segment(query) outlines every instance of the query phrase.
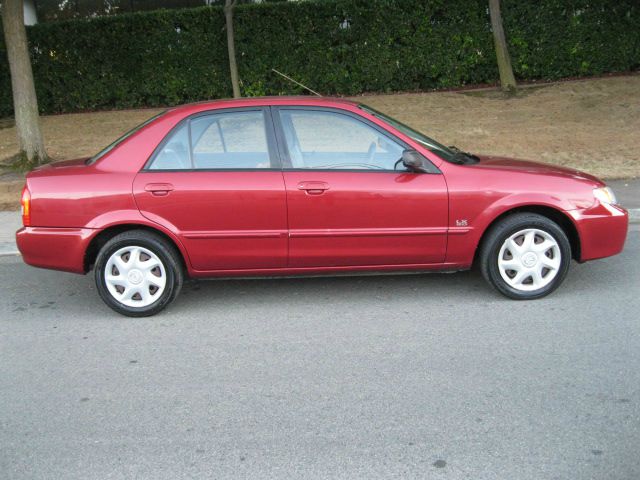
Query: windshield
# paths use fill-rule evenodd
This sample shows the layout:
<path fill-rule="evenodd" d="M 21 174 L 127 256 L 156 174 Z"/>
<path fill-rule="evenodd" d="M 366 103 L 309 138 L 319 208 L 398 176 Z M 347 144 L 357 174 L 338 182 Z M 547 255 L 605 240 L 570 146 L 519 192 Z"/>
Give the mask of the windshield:
<path fill-rule="evenodd" d="M 453 162 L 457 152 L 447 147 L 419 132 L 393 118 L 386 115 L 364 104 L 360 104 L 359 107 L 363 110 L 382 120 L 392 126 L 440 157 L 447 161 Z"/>
<path fill-rule="evenodd" d="M 125 140 L 138 131 L 156 119 L 163 115 L 167 111 L 163 111 L 148 119 L 139 125 L 130 130 L 123 135 L 105 148 L 92 157 L 87 160 L 85 164 L 90 165 L 94 163 L 112 150 Z"/>

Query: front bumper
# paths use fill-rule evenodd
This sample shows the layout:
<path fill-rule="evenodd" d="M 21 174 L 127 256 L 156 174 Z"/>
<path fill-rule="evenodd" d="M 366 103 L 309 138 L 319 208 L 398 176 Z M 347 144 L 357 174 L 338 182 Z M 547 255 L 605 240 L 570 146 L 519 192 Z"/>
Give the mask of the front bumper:
<path fill-rule="evenodd" d="M 85 253 L 90 242 L 97 231 L 93 229 L 73 228 L 24 227 L 16 232 L 16 243 L 25 263 L 37 267 L 66 271 L 76 273 L 85 273 Z"/>
<path fill-rule="evenodd" d="M 627 210 L 621 207 L 598 203 L 591 208 L 566 212 L 572 216 L 580 239 L 580 262 L 616 255 L 623 250 L 627 235 L 629 218 Z"/>

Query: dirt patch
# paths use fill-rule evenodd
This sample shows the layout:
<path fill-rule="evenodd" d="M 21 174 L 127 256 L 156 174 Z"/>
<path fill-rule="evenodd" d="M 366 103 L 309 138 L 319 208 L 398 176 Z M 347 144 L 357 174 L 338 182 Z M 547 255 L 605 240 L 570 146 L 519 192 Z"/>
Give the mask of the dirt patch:
<path fill-rule="evenodd" d="M 133 127 L 159 112 L 161 109 L 142 109 L 140 110 L 130 110 L 72 114 L 56 115 L 40 117 L 47 151 L 53 159 L 62 160 L 91 156 Z M 9 128 L 0 129 L 0 161 L 3 161 L 17 153 L 18 147 L 16 139 L 15 129 L 12 124 Z"/>
<path fill-rule="evenodd" d="M 0 211 L 5 210 L 18 210 L 20 207 L 20 197 L 21 191 L 24 185 L 24 178 L 22 175 L 12 174 L 7 174 L 3 175 L 0 175 Z"/>
<path fill-rule="evenodd" d="M 506 96 L 494 89 L 469 91 L 376 95 L 364 95 L 356 99 L 401 120 L 443 143 L 457 146 L 464 150 L 480 154 L 500 155 L 546 162 L 577 168 L 607 179 L 640 177 L 640 75 L 623 76 L 525 87 L 515 96 Z M 42 118 L 43 133 L 49 154 L 59 160 L 90 156 L 131 128 L 157 113 L 160 108 L 47 116 Z M 0 180 L 6 187 L 0 188 L 0 208 L 13 205 L 17 208 L 22 179 L 2 173 Z M 0 120 L 0 163 L 18 152 L 12 120 Z"/>
<path fill-rule="evenodd" d="M 640 75 L 629 76 L 569 82 L 525 88 L 516 97 L 509 97 L 496 90 L 367 96 L 357 97 L 364 103 L 392 115 L 443 143 L 479 154 L 499 155 L 545 162 L 577 168 L 606 179 L 640 177 Z"/>

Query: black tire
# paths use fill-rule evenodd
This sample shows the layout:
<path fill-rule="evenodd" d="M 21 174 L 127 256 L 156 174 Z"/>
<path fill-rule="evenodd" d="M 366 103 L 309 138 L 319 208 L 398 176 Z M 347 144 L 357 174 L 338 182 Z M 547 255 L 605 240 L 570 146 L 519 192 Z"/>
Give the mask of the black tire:
<path fill-rule="evenodd" d="M 161 236 L 152 232 L 141 230 L 132 230 L 124 232 L 113 237 L 101 248 L 96 259 L 94 272 L 96 286 L 99 294 L 104 302 L 115 311 L 125 316 L 136 317 L 152 316 L 164 309 L 177 297 L 182 287 L 184 279 L 184 274 L 181 260 L 178 253 L 173 245 Z M 128 247 L 141 247 L 148 250 L 157 256 L 164 268 L 165 284 L 161 293 L 151 304 L 140 307 L 126 305 L 122 303 L 111 294 L 107 286 L 105 278 L 105 268 L 110 258 L 121 249 Z"/>
<path fill-rule="evenodd" d="M 560 226 L 545 216 L 533 213 L 517 213 L 507 217 L 491 227 L 484 238 L 479 252 L 480 268 L 485 280 L 499 292 L 512 299 L 525 300 L 541 298 L 553 292 L 563 281 L 567 274 L 572 257 L 570 243 L 566 234 Z M 554 278 L 547 284 L 539 289 L 525 291 L 512 287 L 501 275 L 498 263 L 501 249 L 507 239 L 519 232 L 528 229 L 536 229 L 545 232 L 555 240 L 559 249 L 560 257 L 560 265 Z"/>

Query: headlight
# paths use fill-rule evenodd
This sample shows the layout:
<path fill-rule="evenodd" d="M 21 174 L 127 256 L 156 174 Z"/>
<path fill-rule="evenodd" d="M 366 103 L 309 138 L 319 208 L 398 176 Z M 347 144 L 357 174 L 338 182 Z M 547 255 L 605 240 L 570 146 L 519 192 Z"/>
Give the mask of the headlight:
<path fill-rule="evenodd" d="M 615 195 L 611 188 L 607 187 L 598 188 L 593 190 L 594 197 L 602 203 L 604 204 L 615 205 L 617 204 L 617 200 Z"/>

